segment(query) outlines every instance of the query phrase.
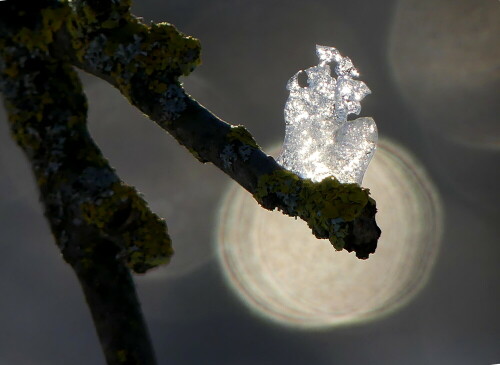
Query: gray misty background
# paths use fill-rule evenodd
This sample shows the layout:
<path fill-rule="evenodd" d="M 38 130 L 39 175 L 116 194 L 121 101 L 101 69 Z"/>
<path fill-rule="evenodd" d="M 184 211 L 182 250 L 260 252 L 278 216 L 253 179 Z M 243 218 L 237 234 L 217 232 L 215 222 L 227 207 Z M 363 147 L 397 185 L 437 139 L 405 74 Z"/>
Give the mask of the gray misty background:
<path fill-rule="evenodd" d="M 500 150 L 499 98 L 500 71 L 500 3 L 496 0 L 440 0 L 262 1 L 136 0 L 132 11 L 148 20 L 173 22 L 181 31 L 201 39 L 203 63 L 185 82 L 186 89 L 205 106 L 230 123 L 246 125 L 261 146 L 268 146 L 284 138 L 283 106 L 288 95 L 284 84 L 297 71 L 316 64 L 315 44 L 334 46 L 351 58 L 372 92 L 363 102 L 362 116 L 374 116 L 381 134 L 404 145 L 424 165 L 436 185 L 444 207 L 444 232 L 441 250 L 429 282 L 415 299 L 391 316 L 365 324 L 315 332 L 278 326 L 255 315 L 237 298 L 226 283 L 214 255 L 219 204 L 231 180 L 211 165 L 202 165 L 170 136 L 127 104 L 117 91 L 91 76 L 83 75 L 90 106 L 89 123 L 93 136 L 121 177 L 143 193 L 155 212 L 166 218 L 177 253 L 171 265 L 135 280 L 160 364 L 491 364 L 500 362 L 500 268 L 499 208 Z M 73 272 L 61 259 L 43 216 L 31 174 L 21 150 L 11 141 L 3 108 L 0 115 L 0 364 L 105 364 L 89 313 Z"/>

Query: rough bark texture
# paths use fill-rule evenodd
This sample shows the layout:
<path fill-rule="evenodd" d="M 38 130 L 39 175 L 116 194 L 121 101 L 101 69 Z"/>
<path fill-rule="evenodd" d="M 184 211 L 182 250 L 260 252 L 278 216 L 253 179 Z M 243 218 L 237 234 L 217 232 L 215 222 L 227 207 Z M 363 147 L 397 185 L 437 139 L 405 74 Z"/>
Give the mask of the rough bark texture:
<path fill-rule="evenodd" d="M 376 202 L 368 197 L 369 192 L 354 184 L 312 183 L 286 171 L 260 149 L 249 132 L 243 126 L 233 126 L 223 121 L 198 103 L 182 89 L 177 77 L 189 73 L 199 62 L 199 45 L 196 40 L 179 32 L 169 24 L 163 23 L 147 27 L 123 9 L 100 11 L 95 9 L 90 18 L 88 5 L 81 4 L 77 12 L 82 15 L 78 26 L 57 32 L 53 51 L 62 50 L 71 63 L 117 87 L 129 101 L 174 137 L 201 162 L 211 162 L 250 192 L 263 207 L 270 210 L 277 209 L 286 214 L 304 219 L 316 237 L 330 239 L 335 248 L 355 252 L 359 258 L 366 258 L 375 251 L 380 232 L 375 220 Z M 342 204 L 336 204 L 333 215 L 324 193 L 325 186 L 331 190 L 329 195 L 342 200 Z M 122 17 L 104 32 L 98 24 Z M 257 188 L 271 178 L 274 187 L 266 190 Z M 290 184 L 294 186 L 291 197 L 288 191 Z M 349 205 L 358 207 L 353 215 Z M 147 54 L 154 54 L 153 60 L 145 58 Z M 169 43 L 178 45 L 173 52 Z M 300 191 L 304 186 L 307 190 L 304 195 Z M 310 191 L 321 192 L 321 196 Z M 78 39 L 76 48 L 74 39 Z M 296 210 L 295 203 L 300 205 Z"/>
<path fill-rule="evenodd" d="M 84 292 L 86 300 L 90 309 L 102 348 L 108 364 L 137 364 L 152 365 L 156 364 L 154 353 L 138 299 L 136 294 L 134 282 L 127 267 L 116 259 L 117 251 L 114 246 L 108 243 L 96 241 L 96 249 L 85 259 L 92 260 L 92 265 L 86 266 L 81 264 L 81 260 L 73 257 L 70 263 L 75 271 Z"/>
<path fill-rule="evenodd" d="M 135 190 L 120 180 L 92 140 L 86 127 L 86 100 L 79 80 L 71 65 L 52 56 L 42 47 L 20 42 L 14 35 L 26 32 L 26 42 L 36 36 L 29 30 L 40 31 L 40 9 L 31 9 L 21 17 L 15 3 L 0 4 L 0 86 L 13 138 L 24 151 L 31 164 L 40 193 L 40 199 L 55 239 L 66 261 L 71 265 L 79 279 L 87 299 L 108 364 L 155 364 L 154 355 L 129 269 L 141 272 L 168 260 L 173 253 L 165 222 L 151 212 L 144 201 Z"/>
<path fill-rule="evenodd" d="M 365 258 L 375 250 L 380 231 L 375 222 L 376 207 L 367 190 L 353 184 L 341 184 L 333 177 L 314 183 L 285 170 L 262 151 L 245 127 L 229 125 L 210 112 L 185 93 L 178 80 L 179 76 L 189 74 L 200 61 L 200 46 L 198 41 L 181 33 L 169 23 L 147 26 L 129 13 L 129 1 L 72 1 L 42 0 L 38 2 L 10 1 L 0 2 L 0 85 L 13 137 L 24 151 L 32 166 L 46 215 L 57 243 L 65 259 L 75 270 L 86 296 L 108 364 L 155 364 L 154 356 L 129 270 L 141 273 L 169 261 L 173 251 L 165 222 L 151 212 L 136 190 L 120 180 L 92 140 L 86 127 L 86 99 L 72 65 L 100 77 L 118 88 L 132 103 L 173 136 L 201 162 L 211 162 L 248 190 L 265 209 L 280 209 L 285 214 L 304 219 L 317 237 L 330 239 L 335 248 L 355 251 L 358 257 Z"/>

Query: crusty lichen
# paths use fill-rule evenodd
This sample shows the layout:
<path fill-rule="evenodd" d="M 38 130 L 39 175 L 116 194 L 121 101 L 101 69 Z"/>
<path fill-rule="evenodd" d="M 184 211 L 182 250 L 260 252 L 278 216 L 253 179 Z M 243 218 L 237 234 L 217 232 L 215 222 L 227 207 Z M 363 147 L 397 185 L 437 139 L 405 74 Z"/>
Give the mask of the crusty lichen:
<path fill-rule="evenodd" d="M 0 90 L 3 96 L 13 137 L 30 159 L 54 235 L 63 253 L 76 251 L 67 247 L 71 244 L 70 238 L 83 229 L 91 236 L 97 233 L 100 238 L 114 242 L 120 249 L 118 256 L 135 272 L 142 272 L 169 261 L 173 251 L 165 222 L 149 210 L 145 201 L 135 189 L 121 182 L 91 139 L 86 128 L 86 102 L 79 79 L 69 63 L 53 58 L 50 53 L 50 46 L 54 39 L 54 34 L 66 24 L 76 32 L 76 18 L 66 2 L 55 2 L 42 10 L 34 21 L 31 17 L 29 23 L 12 26 L 9 34 L 3 33 L 0 39 Z M 135 57 L 142 44 L 136 36 L 132 36 L 133 44 L 127 47 L 117 46 L 117 55 L 113 54 L 114 48 L 103 48 L 102 52 L 108 52 L 110 57 L 121 57 L 121 62 L 126 63 Z M 89 242 L 75 250 L 81 252 L 78 264 L 88 268 L 92 265 L 93 245 Z M 107 43 L 108 38 L 104 37 L 103 43 Z"/>
<path fill-rule="evenodd" d="M 259 148 L 255 140 L 251 134 L 244 126 L 239 125 L 237 126 L 231 126 L 231 127 L 227 135 L 228 140 L 231 142 L 235 142 L 237 141 L 244 145 L 247 145 L 257 149 Z"/>
<path fill-rule="evenodd" d="M 112 233 L 116 236 L 112 239 L 123 247 L 120 256 L 126 260 L 128 266 L 136 272 L 144 272 L 149 269 L 169 262 L 173 252 L 165 221 L 151 212 L 146 203 L 139 195 L 135 189 L 118 181 L 112 184 L 100 193 L 98 197 L 83 200 L 80 206 L 83 218 L 86 223 L 94 226 L 103 232 L 105 236 Z"/>
<path fill-rule="evenodd" d="M 248 160 L 253 150 L 259 149 L 259 147 L 252 136 L 245 127 L 239 125 L 237 126 L 230 126 L 228 133 L 226 135 L 226 139 L 228 142 L 222 149 L 219 155 L 219 157 L 222 163 L 222 167 L 227 171 L 231 169 L 234 162 L 239 159 L 244 162 Z"/>
<path fill-rule="evenodd" d="M 69 8 L 60 3 L 58 3 L 53 6 L 42 9 L 40 13 L 41 17 L 41 22 L 39 22 L 35 28 L 22 27 L 13 37 L 13 41 L 26 47 L 31 51 L 35 49 L 39 49 L 45 52 L 48 52 L 48 46 L 54 41 L 54 33 L 62 27 L 70 12 Z"/>
<path fill-rule="evenodd" d="M 177 75 L 182 75 L 186 76 L 193 71 L 196 66 L 200 63 L 199 52 L 200 54 L 200 44 L 198 40 L 192 37 L 185 35 L 177 30 L 177 28 L 171 24 L 165 22 L 157 24 L 153 24 L 149 27 L 146 39 L 141 48 L 141 53 L 137 55 L 136 60 L 140 66 L 144 68 L 147 75 L 164 72 L 166 70 Z"/>
<path fill-rule="evenodd" d="M 273 173 L 261 176 L 254 194 L 255 199 L 262 205 L 268 208 L 277 207 L 285 213 L 292 216 L 299 217 L 305 220 L 315 235 L 324 238 L 329 238 L 334 247 L 338 250 L 343 250 L 345 243 L 345 239 L 349 232 L 346 223 L 351 222 L 358 218 L 369 201 L 374 202 L 369 196 L 369 190 L 362 188 L 356 184 L 343 184 L 333 177 L 326 178 L 320 182 L 314 182 L 309 179 L 303 179 L 288 170 L 275 170 Z"/>
<path fill-rule="evenodd" d="M 104 11 L 99 11 L 89 5 L 84 1 L 80 1 L 75 13 L 68 17 L 66 24 L 77 59 L 94 70 L 111 76 L 120 90 L 132 102 L 131 87 L 130 83 L 133 76 L 148 79 L 150 84 L 144 86 L 158 95 L 159 99 L 169 99 L 172 92 L 168 85 L 175 85 L 179 76 L 189 74 L 200 62 L 200 42 L 195 38 L 182 34 L 174 25 L 167 23 L 162 23 L 147 25 L 131 15 L 128 10 L 129 6 L 128 2 L 119 2 Z M 178 116 L 178 110 L 166 111 L 167 118 L 174 118 Z M 179 103 L 165 103 L 166 109 L 170 106 L 179 109 Z"/>
<path fill-rule="evenodd" d="M 46 9 L 41 9 L 39 20 L 33 27 L 21 27 L 7 39 L 0 39 L 0 86 L 6 94 L 6 103 L 14 137 L 31 157 L 37 155 L 38 160 L 33 165 L 39 184 L 43 189 L 68 188 L 66 193 L 74 194 L 71 177 L 59 174 L 69 167 L 69 160 L 62 157 L 70 151 L 80 167 L 86 164 L 100 170 L 103 176 L 111 169 L 96 147 L 87 139 L 85 123 L 85 108 L 80 86 L 71 80 L 78 78 L 69 69 L 72 62 L 112 82 L 134 104 L 148 107 L 155 116 L 160 115 L 158 124 L 167 126 L 185 111 L 187 98 L 178 79 L 182 75 L 188 75 L 200 62 L 200 41 L 179 32 L 172 24 L 165 23 L 146 25 L 130 14 L 128 1 L 109 2 L 105 7 L 96 2 L 78 1 L 70 7 L 67 1 L 54 2 Z M 342 184 L 332 177 L 317 183 L 299 177 L 289 171 L 278 170 L 260 177 L 254 196 L 264 206 L 272 209 L 277 207 L 285 213 L 306 220 L 316 236 L 329 239 L 337 249 L 348 248 L 357 239 L 351 239 L 353 232 L 364 224 L 354 225 L 369 210 L 372 218 L 376 209 L 368 191 L 354 184 Z M 132 229 L 116 234 L 113 241 L 119 242 L 123 256 L 133 270 L 141 272 L 148 268 L 167 261 L 172 252 L 165 223 L 150 211 L 134 189 L 116 180 L 96 194 L 80 195 L 76 203 L 85 223 L 108 236 L 116 224 L 116 217 L 127 211 L 131 221 L 121 222 Z M 259 147 L 249 132 L 242 126 L 227 128 L 224 144 L 219 147 L 219 159 L 226 171 L 234 169 L 239 163 L 248 161 Z M 25 63 L 30 57 L 47 64 L 47 69 L 40 72 L 53 78 L 53 91 L 46 90 L 43 83 L 35 85 L 38 73 L 25 70 Z M 58 54 L 62 60 L 51 59 L 51 45 L 58 31 L 63 32 L 70 48 L 67 56 Z M 64 209 L 59 207 L 69 196 L 54 201 L 60 212 L 57 220 L 64 221 Z M 61 111 L 60 95 L 68 96 L 69 109 Z M 41 141 L 53 143 L 52 150 L 41 153 Z M 76 151 L 71 149 L 72 144 L 81 147 Z M 376 246 L 377 232 L 375 228 L 373 236 Z M 75 144 L 74 135 L 82 136 Z M 22 58 L 17 53 L 24 47 Z M 206 161 L 194 153 L 202 162 Z"/>
<path fill-rule="evenodd" d="M 79 1 L 70 5 L 67 1 L 54 2 L 40 10 L 40 19 L 30 27 L 22 26 L 9 36 L 14 43 L 26 47 L 30 52 L 36 50 L 48 54 L 56 32 L 62 31 L 73 49 L 59 56 L 76 61 L 93 71 L 112 78 L 116 87 L 133 103 L 136 97 L 141 96 L 145 87 L 150 93 L 150 98 L 156 99 L 163 108 L 165 120 L 176 119 L 185 108 L 184 94 L 179 96 L 179 77 L 188 75 L 200 62 L 200 41 L 182 33 L 172 24 L 162 23 L 147 25 L 129 13 L 130 1 L 109 2 L 105 5 L 91 5 L 86 1 Z M 13 77 L 18 71 L 14 64 L 3 71 Z M 140 81 L 139 90 L 131 90 L 132 77 Z"/>

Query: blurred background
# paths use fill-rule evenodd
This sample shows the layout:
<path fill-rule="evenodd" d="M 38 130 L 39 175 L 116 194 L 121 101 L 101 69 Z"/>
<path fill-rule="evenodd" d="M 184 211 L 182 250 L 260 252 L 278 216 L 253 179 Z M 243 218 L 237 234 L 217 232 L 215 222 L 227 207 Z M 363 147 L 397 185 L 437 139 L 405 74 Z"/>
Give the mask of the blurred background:
<path fill-rule="evenodd" d="M 129 105 L 117 91 L 96 78 L 82 74 L 89 102 L 89 129 L 100 147 L 124 181 L 139 188 L 154 211 L 166 219 L 177 252 L 171 264 L 135 279 L 160 364 L 492 364 L 500 362 L 500 270 L 499 266 L 500 176 L 500 4 L 497 0 L 205 1 L 194 0 L 138 1 L 132 11 L 146 21 L 169 21 L 182 31 L 201 40 L 203 65 L 184 81 L 188 93 L 229 123 L 245 125 L 267 153 L 275 152 L 284 136 L 283 108 L 287 97 L 286 82 L 297 71 L 317 64 L 315 44 L 334 46 L 353 61 L 373 93 L 364 99 L 361 115 L 375 118 L 382 143 L 364 180 L 379 204 L 379 220 L 383 233 L 377 253 L 366 261 L 353 260 L 349 254 L 335 252 L 327 241 L 314 240 L 300 222 L 262 211 L 216 167 L 201 164 L 171 137 Z M 11 140 L 3 108 L 0 120 L 0 364 L 105 364 L 91 319 L 75 275 L 63 261 L 53 241 L 39 203 L 31 172 L 20 149 Z"/>

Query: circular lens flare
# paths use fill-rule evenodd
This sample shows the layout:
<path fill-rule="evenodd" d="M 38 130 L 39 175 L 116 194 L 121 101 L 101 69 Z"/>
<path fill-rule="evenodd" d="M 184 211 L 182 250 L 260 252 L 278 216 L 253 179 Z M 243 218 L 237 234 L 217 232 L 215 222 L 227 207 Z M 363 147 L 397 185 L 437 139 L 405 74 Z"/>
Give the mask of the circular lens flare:
<path fill-rule="evenodd" d="M 500 29 L 500 1 L 442 0 L 400 0 L 395 3 L 394 16 L 388 40 L 388 59 L 394 79 L 400 90 L 401 94 L 415 113 L 418 122 L 422 127 L 457 143 L 470 147 L 496 150 L 500 149 L 500 136 L 498 92 L 500 81 L 500 49 L 499 45 Z"/>
<path fill-rule="evenodd" d="M 440 241 L 442 216 L 440 204 L 436 191 L 425 172 L 415 159 L 401 147 L 392 142 L 382 140 L 365 177 L 363 185 L 369 188 L 378 206 L 377 220 L 382 232 L 377 252 L 367 260 L 361 260 L 346 252 L 336 252 L 328 241 L 316 239 L 303 220 L 295 220 L 278 212 L 270 212 L 260 207 L 247 192 L 234 183 L 223 200 L 220 211 L 218 233 L 218 258 L 228 282 L 241 299 L 260 315 L 283 324 L 304 328 L 324 328 L 377 318 L 392 311 L 408 302 L 426 282 L 435 259 Z"/>

